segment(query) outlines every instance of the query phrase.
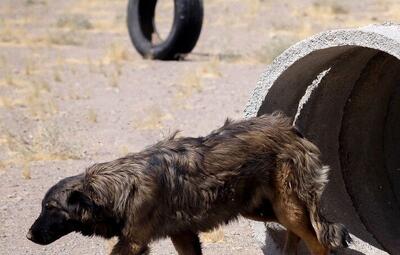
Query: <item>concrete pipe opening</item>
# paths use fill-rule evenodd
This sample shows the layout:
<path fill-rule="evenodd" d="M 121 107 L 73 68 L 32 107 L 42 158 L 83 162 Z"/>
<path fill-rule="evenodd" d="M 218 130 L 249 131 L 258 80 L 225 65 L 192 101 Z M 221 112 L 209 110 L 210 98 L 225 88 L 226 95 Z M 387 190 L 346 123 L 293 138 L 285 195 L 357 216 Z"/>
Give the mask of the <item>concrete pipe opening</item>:
<path fill-rule="evenodd" d="M 344 223 L 350 229 L 355 241 L 349 249 L 340 251 L 340 254 L 398 254 L 400 250 L 400 26 L 393 24 L 385 24 L 356 29 L 330 31 L 314 36 L 291 47 L 275 60 L 262 76 L 244 112 L 249 117 L 280 110 L 293 117 L 294 122 L 305 135 L 319 146 L 323 154 L 323 161 L 331 166 L 330 182 L 323 196 L 323 209 L 328 219 Z M 275 224 L 267 224 L 267 234 L 255 233 L 267 247 L 273 245 L 280 247 L 282 243 L 282 236 Z M 260 232 L 260 226 L 255 226 L 255 230 Z"/>

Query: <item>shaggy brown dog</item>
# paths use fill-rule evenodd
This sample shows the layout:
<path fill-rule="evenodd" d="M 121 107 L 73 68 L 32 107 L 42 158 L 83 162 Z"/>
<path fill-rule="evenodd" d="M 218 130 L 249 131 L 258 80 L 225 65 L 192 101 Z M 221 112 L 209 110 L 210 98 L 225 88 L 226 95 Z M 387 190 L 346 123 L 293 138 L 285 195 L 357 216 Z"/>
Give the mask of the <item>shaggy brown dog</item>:
<path fill-rule="evenodd" d="M 317 255 L 327 254 L 330 250 L 347 245 L 351 238 L 343 225 L 329 222 L 321 215 L 318 208 L 321 194 L 327 181 L 328 168 L 321 164 L 317 147 L 300 135 L 293 127 L 289 119 L 278 113 L 235 122 L 229 121 L 206 137 L 192 138 L 177 138 L 173 136 L 141 151 L 110 162 L 96 164 L 88 168 L 83 174 L 62 180 L 48 191 L 43 201 L 41 214 L 29 231 L 28 239 L 40 244 L 47 244 L 73 231 L 80 232 L 85 235 L 98 235 L 107 238 L 116 236 L 120 239 L 113 249 L 111 254 L 130 255 L 147 254 L 149 242 L 161 238 L 170 237 L 179 255 L 201 255 L 201 247 L 198 236 L 199 232 L 208 231 L 234 220 L 240 215 L 252 219 L 262 221 L 277 221 L 288 229 L 288 236 L 285 248 L 285 254 L 295 254 L 298 241 L 303 239 L 311 253 Z"/>

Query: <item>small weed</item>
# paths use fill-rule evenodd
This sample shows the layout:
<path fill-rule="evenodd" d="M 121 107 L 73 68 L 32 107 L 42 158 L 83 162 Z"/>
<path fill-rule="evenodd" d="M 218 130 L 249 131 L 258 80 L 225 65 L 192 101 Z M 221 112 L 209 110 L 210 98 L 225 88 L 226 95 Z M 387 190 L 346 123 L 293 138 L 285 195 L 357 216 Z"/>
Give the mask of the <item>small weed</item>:
<path fill-rule="evenodd" d="M 72 100 L 80 100 L 89 99 L 90 97 L 89 92 L 81 93 L 83 92 L 78 93 L 71 89 L 68 92 L 68 94 L 67 99 Z"/>
<path fill-rule="evenodd" d="M 89 109 L 87 116 L 88 120 L 92 123 L 96 123 L 98 122 L 98 118 L 97 114 L 93 109 Z"/>
<path fill-rule="evenodd" d="M 181 83 L 180 81 L 179 86 L 177 97 L 181 98 L 185 98 L 190 96 L 195 92 L 201 92 L 203 89 L 203 84 L 201 78 L 198 74 L 198 73 L 192 71 L 187 73 L 183 76 Z"/>
<path fill-rule="evenodd" d="M 83 37 L 82 39 L 83 34 L 78 34 L 72 31 L 63 31 L 59 32 L 54 32 L 49 34 L 48 41 L 51 44 L 57 45 L 61 45 L 78 46 L 83 44 Z"/>
<path fill-rule="evenodd" d="M 104 77 L 108 77 L 108 72 L 107 74 L 106 68 L 104 62 L 100 60 L 99 62 L 98 60 L 98 71 L 102 74 L 103 74 Z"/>
<path fill-rule="evenodd" d="M 83 15 L 79 14 L 74 14 L 76 15 L 64 15 L 58 18 L 56 25 L 59 28 L 75 29 L 88 30 L 93 28 L 93 24 L 90 22 L 88 18 Z"/>
<path fill-rule="evenodd" d="M 54 68 L 53 71 L 53 77 L 54 81 L 59 82 L 63 81 L 62 80 L 60 72 L 58 69 L 59 68 Z"/>
<path fill-rule="evenodd" d="M 7 70 L 5 74 L 5 80 L 7 85 L 11 86 L 15 86 L 16 84 L 15 80 L 14 79 L 13 75 L 11 71 Z"/>
<path fill-rule="evenodd" d="M 218 57 L 214 57 L 208 62 L 204 65 L 200 67 L 197 71 L 201 77 L 206 78 L 218 78 L 222 76 L 222 74 L 220 70 L 220 60 Z"/>
<path fill-rule="evenodd" d="M 10 27 L 6 26 L 6 27 L 1 28 L 0 35 L 0 41 L 4 43 L 14 43 L 19 44 L 21 41 L 19 36 L 18 35 L 18 31 Z"/>
<path fill-rule="evenodd" d="M 260 11 L 261 7 L 261 4 L 262 0 L 246 0 L 245 2 L 247 5 L 247 14 L 249 17 L 253 17 L 257 15 Z"/>
<path fill-rule="evenodd" d="M 10 99 L 7 97 L 5 97 L 1 96 L 0 99 L 0 107 L 10 108 L 12 107 L 12 103 Z"/>
<path fill-rule="evenodd" d="M 116 71 L 112 72 L 108 78 L 109 80 L 109 85 L 114 88 L 117 88 L 119 85 L 119 77 L 118 72 L 114 72 Z"/>
<path fill-rule="evenodd" d="M 132 58 L 127 48 L 119 44 L 111 44 L 109 48 L 107 50 L 102 62 L 105 64 L 116 63 L 121 63 L 121 62 L 130 60 Z"/>
<path fill-rule="evenodd" d="M 134 122 L 134 126 L 136 129 L 145 130 L 150 130 L 159 129 L 163 128 L 163 121 L 172 119 L 173 117 L 172 115 L 163 111 L 158 107 L 156 105 L 145 110 L 146 116 L 144 119 L 140 120 L 135 120 Z"/>
<path fill-rule="evenodd" d="M 88 57 L 87 60 L 88 65 L 89 69 L 90 72 L 93 73 L 97 72 L 98 70 L 97 66 L 96 65 L 90 57 Z"/>
<path fill-rule="evenodd" d="M 7 97 L 0 96 L 0 107 L 4 107 L 9 109 L 13 108 L 16 103 L 17 102 L 13 102 L 13 100 Z"/>
<path fill-rule="evenodd" d="M 25 68 L 25 75 L 30 76 L 34 74 L 34 73 L 37 69 L 36 63 L 31 59 L 29 59 L 26 61 Z"/>
<path fill-rule="evenodd" d="M 47 5 L 48 3 L 48 1 L 46 0 L 25 0 L 25 4 L 28 5 Z"/>
<path fill-rule="evenodd" d="M 0 159 L 0 171 L 2 171 L 6 168 L 7 164 L 7 162 L 5 161 L 1 161 Z"/>
<path fill-rule="evenodd" d="M 296 42 L 298 39 L 294 37 L 290 37 L 281 36 L 277 37 L 274 37 L 269 40 L 260 50 L 256 51 L 256 55 L 255 58 L 261 63 L 265 64 L 269 64 L 278 56 L 284 51 Z"/>
<path fill-rule="evenodd" d="M 23 165 L 22 175 L 24 179 L 31 179 L 31 174 L 29 162 L 25 162 Z"/>
<path fill-rule="evenodd" d="M 76 75 L 77 71 L 76 66 L 70 66 L 69 71 L 70 69 L 70 72 L 74 75 Z"/>
<path fill-rule="evenodd" d="M 5 56 L 3 55 L 1 55 L 0 58 L 0 68 L 7 68 L 7 60 Z"/>
<path fill-rule="evenodd" d="M 1 133 L 6 142 L 4 143 L 8 149 L 11 160 L 9 161 L 14 164 L 20 164 L 22 161 L 23 169 L 23 175 L 27 177 L 30 176 L 29 163 L 35 161 L 59 160 L 76 159 L 80 158 L 77 148 L 70 145 L 67 139 L 65 139 L 59 131 L 59 127 L 52 125 L 40 126 L 33 132 L 28 134 L 25 133 L 21 134 L 12 132 L 3 128 Z"/>
<path fill-rule="evenodd" d="M 123 66 L 121 62 L 115 62 L 114 65 L 115 72 L 116 72 L 118 76 L 121 76 L 122 74 L 122 68 Z"/>
<path fill-rule="evenodd" d="M 124 145 L 122 146 L 120 146 L 119 151 L 120 151 L 120 155 L 123 156 L 127 155 L 130 151 L 128 147 L 129 146 Z"/>
<path fill-rule="evenodd" d="M 348 14 L 348 11 L 345 6 L 342 5 L 339 1 L 329 0 L 317 0 L 313 2 L 313 6 L 317 12 L 321 12 L 322 15 L 330 14 L 331 15 L 341 15 Z"/>
<path fill-rule="evenodd" d="M 40 119 L 44 119 L 50 117 L 58 112 L 58 107 L 56 103 L 49 93 L 50 91 L 50 87 L 48 83 L 42 79 L 38 81 L 33 81 L 33 82 L 24 101 L 27 107 L 29 107 L 31 113 L 33 117 Z"/>
<path fill-rule="evenodd" d="M 205 64 L 200 66 L 194 70 L 189 70 L 183 75 L 178 83 L 178 89 L 176 94 L 177 98 L 185 98 L 189 97 L 195 93 L 203 92 L 203 79 L 213 79 L 218 78 L 222 76 L 220 69 L 220 58 L 216 57 L 210 60 L 210 61 L 205 63 Z"/>

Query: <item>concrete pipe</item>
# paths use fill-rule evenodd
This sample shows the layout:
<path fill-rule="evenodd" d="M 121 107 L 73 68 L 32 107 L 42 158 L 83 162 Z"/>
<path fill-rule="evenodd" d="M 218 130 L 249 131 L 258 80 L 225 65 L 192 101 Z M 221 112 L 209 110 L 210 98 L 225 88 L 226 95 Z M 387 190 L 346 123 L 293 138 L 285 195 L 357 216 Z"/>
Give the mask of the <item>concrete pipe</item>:
<path fill-rule="evenodd" d="M 323 161 L 331 166 L 330 182 L 323 196 L 323 210 L 328 219 L 344 223 L 351 231 L 354 242 L 350 248 L 339 252 L 339 254 L 400 254 L 400 60 L 400 25 L 392 24 L 370 25 L 360 29 L 351 29 L 330 31 L 319 34 L 296 44 L 288 49 L 271 64 L 260 79 L 245 110 L 245 115 L 249 117 L 280 110 L 293 117 L 294 122 L 305 135 L 319 146 L 323 154 Z M 266 232 L 264 226 L 254 222 L 255 233 L 268 251 L 281 247 L 283 237 L 277 224 L 267 224 Z"/>

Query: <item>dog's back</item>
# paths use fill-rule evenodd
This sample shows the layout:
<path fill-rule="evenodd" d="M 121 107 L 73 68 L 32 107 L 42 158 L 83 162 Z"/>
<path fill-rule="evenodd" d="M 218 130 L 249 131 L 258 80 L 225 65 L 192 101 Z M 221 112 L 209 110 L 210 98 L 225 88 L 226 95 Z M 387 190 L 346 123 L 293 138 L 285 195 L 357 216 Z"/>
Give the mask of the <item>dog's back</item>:
<path fill-rule="evenodd" d="M 273 114 L 236 122 L 227 120 L 224 125 L 207 136 L 196 138 L 177 138 L 173 136 L 154 145 L 134 156 L 143 159 L 148 163 L 143 171 L 155 177 L 157 182 L 158 198 L 158 203 L 162 208 L 163 214 L 173 213 L 171 227 L 175 228 L 191 226 L 202 231 L 208 230 L 237 217 L 241 213 L 267 197 L 255 198 L 261 190 L 265 192 L 272 189 L 274 176 L 278 163 L 279 157 L 287 147 L 293 146 L 295 141 L 299 142 L 301 138 L 293 128 L 289 119 L 280 114 Z"/>

